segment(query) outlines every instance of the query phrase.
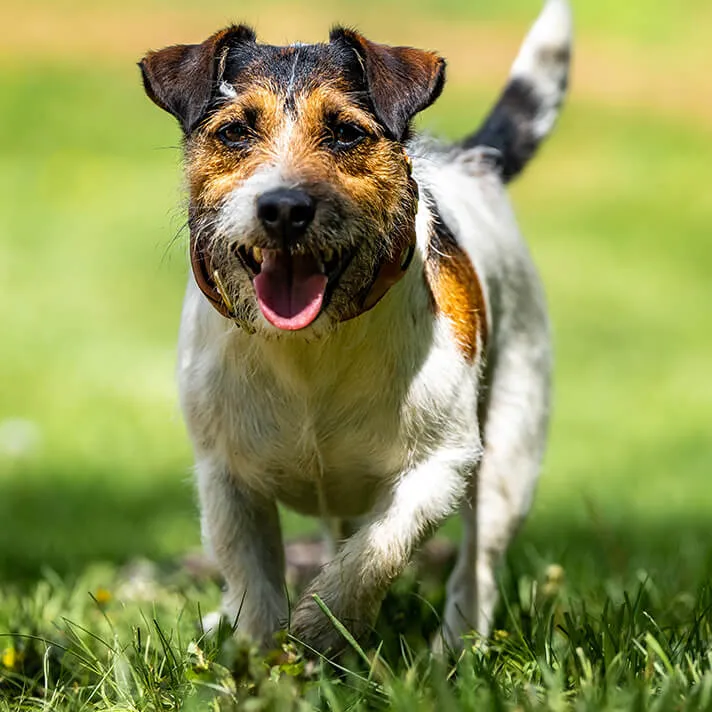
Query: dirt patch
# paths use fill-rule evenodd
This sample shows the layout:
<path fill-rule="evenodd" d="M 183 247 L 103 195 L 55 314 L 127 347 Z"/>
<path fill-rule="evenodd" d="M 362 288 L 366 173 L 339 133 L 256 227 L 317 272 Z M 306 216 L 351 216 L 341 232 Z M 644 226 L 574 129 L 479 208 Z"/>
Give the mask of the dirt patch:
<path fill-rule="evenodd" d="M 148 49 L 175 43 L 199 41 L 215 30 L 236 19 L 216 10 L 142 10 L 138 8 L 107 8 L 87 6 L 73 13 L 50 6 L 39 7 L 26 3 L 6 9 L 0 31 L 0 65 L 17 67 L 27 62 L 60 61 L 74 63 L 96 62 L 114 64 L 135 62 Z M 598 40 L 585 35 L 577 39 L 573 81 L 574 96 L 583 101 L 634 109 L 647 109 L 659 114 L 710 125 L 712 118 L 712 98 L 707 79 L 701 69 L 704 65 L 701 48 L 691 47 L 682 54 L 674 48 L 660 48 L 648 53 L 630 46 Z M 457 86 L 474 86 L 495 91 L 501 86 L 526 28 L 508 25 L 452 22 L 386 14 L 377 17 L 372 11 L 360 10 L 356 19 L 363 32 L 381 41 L 408 44 L 436 49 L 448 57 L 450 83 Z M 249 14 L 261 38 L 276 43 L 300 40 L 323 41 L 333 20 L 321 11 L 302 6 L 297 13 L 293 5 L 272 5 Z"/>

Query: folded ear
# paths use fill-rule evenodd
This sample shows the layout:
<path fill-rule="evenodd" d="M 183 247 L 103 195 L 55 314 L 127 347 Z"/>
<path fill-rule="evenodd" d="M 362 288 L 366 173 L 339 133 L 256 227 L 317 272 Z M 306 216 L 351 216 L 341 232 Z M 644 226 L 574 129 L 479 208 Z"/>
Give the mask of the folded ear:
<path fill-rule="evenodd" d="M 192 130 L 202 117 L 210 102 L 217 92 L 224 71 L 228 51 L 238 44 L 255 42 L 255 33 L 248 27 L 241 25 L 226 28 L 214 34 L 202 43 L 195 45 L 177 45 L 148 53 L 139 63 L 146 93 L 157 105 L 177 118 L 186 134 Z"/>
<path fill-rule="evenodd" d="M 408 47 L 393 47 L 371 42 L 355 31 L 343 28 L 336 28 L 331 32 L 330 39 L 332 43 L 345 42 L 356 52 L 364 68 L 369 92 L 374 108 L 379 119 L 396 139 L 402 140 L 414 115 L 431 105 L 441 93 L 445 79 L 445 60 L 435 53 Z"/>

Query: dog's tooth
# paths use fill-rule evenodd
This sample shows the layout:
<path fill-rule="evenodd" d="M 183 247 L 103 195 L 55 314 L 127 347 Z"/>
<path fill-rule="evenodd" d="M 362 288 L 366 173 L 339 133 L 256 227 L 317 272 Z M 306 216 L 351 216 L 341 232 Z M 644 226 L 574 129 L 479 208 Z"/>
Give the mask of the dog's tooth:
<path fill-rule="evenodd" d="M 331 262 L 334 256 L 334 250 L 330 247 L 325 247 L 323 250 L 323 260 L 326 264 L 327 263 Z"/>
<path fill-rule="evenodd" d="M 252 251 L 252 256 L 256 263 L 261 264 L 263 261 L 263 253 L 261 248 L 259 247 L 254 247 Z"/>

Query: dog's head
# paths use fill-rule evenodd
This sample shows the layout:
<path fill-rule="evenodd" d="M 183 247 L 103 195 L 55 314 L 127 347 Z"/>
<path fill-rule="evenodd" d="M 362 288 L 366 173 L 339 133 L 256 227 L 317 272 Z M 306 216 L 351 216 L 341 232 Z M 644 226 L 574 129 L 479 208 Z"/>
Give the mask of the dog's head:
<path fill-rule="evenodd" d="M 406 256 L 413 239 L 417 194 L 404 148 L 413 116 L 437 99 L 444 81 L 444 60 L 431 52 L 372 43 L 354 31 L 339 28 L 332 31 L 329 43 L 280 47 L 258 44 L 252 29 L 236 25 L 216 33 L 200 45 L 173 46 L 147 55 L 140 64 L 147 93 L 155 103 L 178 118 L 184 132 L 193 265 L 197 283 L 218 309 L 254 329 L 267 332 L 301 330 L 317 322 L 321 331 L 361 311 L 381 295 L 369 293 L 383 265 L 397 265 Z"/>

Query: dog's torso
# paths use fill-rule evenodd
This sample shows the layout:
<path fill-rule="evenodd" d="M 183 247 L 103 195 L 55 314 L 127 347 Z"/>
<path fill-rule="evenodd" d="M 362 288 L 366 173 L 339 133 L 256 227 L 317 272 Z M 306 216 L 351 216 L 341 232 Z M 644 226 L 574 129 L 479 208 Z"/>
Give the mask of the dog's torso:
<path fill-rule="evenodd" d="M 217 315 L 191 281 L 186 297 L 181 330 L 179 368 L 182 401 L 199 458 L 217 458 L 251 488 L 310 515 L 357 517 L 368 513 L 388 486 L 402 473 L 443 449 L 462 451 L 462 463 L 475 464 L 481 451 L 477 410 L 482 394 L 486 339 L 495 345 L 501 314 L 492 310 L 490 276 L 500 279 L 503 264 L 527 261 L 497 175 L 480 159 L 477 172 L 465 161 L 454 166 L 424 144 L 414 147 L 417 174 L 423 190 L 417 225 L 417 252 L 405 276 L 374 309 L 339 325 L 334 332 L 313 340 L 297 338 L 258 339 Z M 438 264 L 455 258 L 471 264 L 481 286 L 482 304 L 460 304 L 475 327 L 452 320 L 452 307 L 438 283 Z M 456 256 L 438 253 L 434 232 L 447 217 L 460 251 Z M 519 283 L 518 290 L 536 289 L 536 284 Z"/>
<path fill-rule="evenodd" d="M 224 349 L 217 353 L 191 339 L 190 326 L 185 329 L 181 362 L 184 404 L 192 419 L 191 430 L 203 434 L 197 448 L 214 457 L 217 450 L 240 479 L 252 487 L 306 514 L 352 517 L 366 514 L 377 498 L 381 488 L 443 441 L 442 424 L 458 406 L 469 411 L 476 399 L 475 385 L 462 365 L 445 384 L 437 373 L 457 359 L 454 346 L 441 334 L 439 339 L 432 331 L 444 328 L 429 314 L 423 285 L 415 284 L 415 277 L 398 286 L 398 292 L 420 291 L 424 308 L 419 315 L 403 310 L 403 328 L 388 330 L 380 312 L 342 325 L 339 334 L 313 343 L 285 343 L 282 339 L 252 345 L 249 335 L 235 332 L 225 339 Z M 188 312 L 200 299 L 199 294 L 188 294 L 186 308 Z M 406 305 L 406 300 L 393 300 L 393 310 Z M 474 436 L 471 447 L 478 447 Z"/>

